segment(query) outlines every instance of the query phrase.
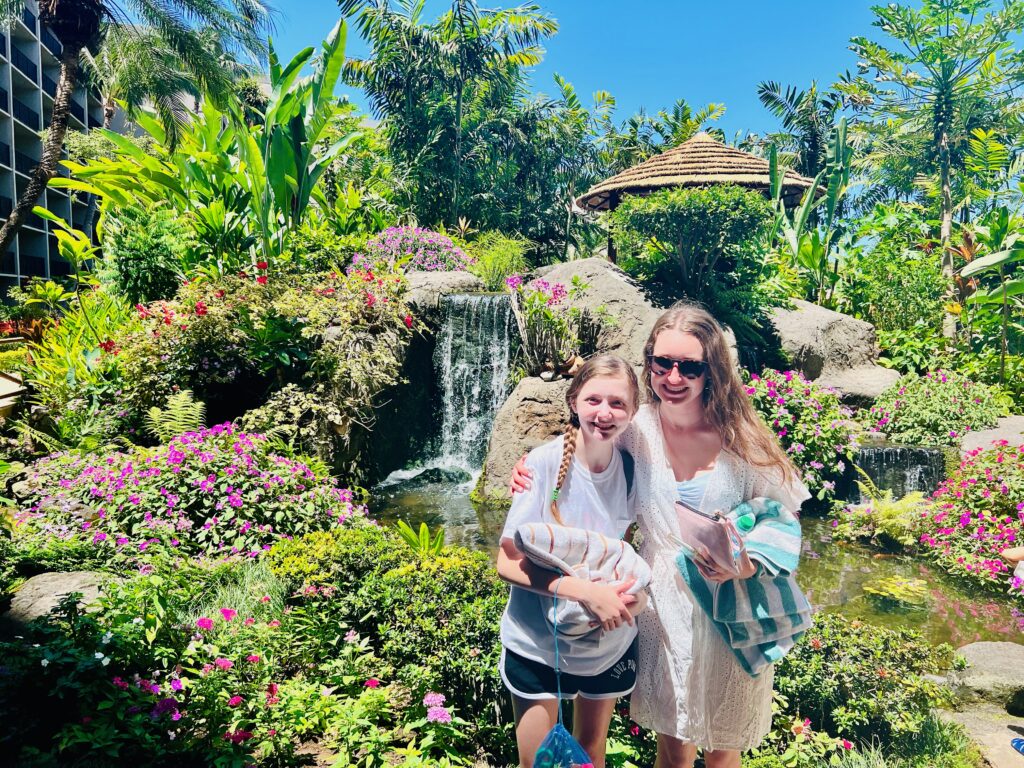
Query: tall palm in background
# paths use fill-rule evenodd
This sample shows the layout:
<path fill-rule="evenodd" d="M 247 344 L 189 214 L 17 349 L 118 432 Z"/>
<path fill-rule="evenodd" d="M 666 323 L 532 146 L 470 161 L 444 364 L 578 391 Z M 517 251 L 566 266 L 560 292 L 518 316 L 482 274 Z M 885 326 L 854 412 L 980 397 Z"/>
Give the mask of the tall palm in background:
<path fill-rule="evenodd" d="M 830 91 L 820 92 L 814 80 L 806 91 L 772 81 L 764 81 L 757 86 L 758 99 L 772 114 L 781 120 L 784 132 L 771 136 L 783 151 L 793 153 L 795 170 L 807 177 L 814 178 L 826 165 L 829 140 L 842 104 L 841 96 Z"/>
<path fill-rule="evenodd" d="M 230 74 L 217 65 L 217 60 L 203 34 L 214 37 L 226 50 L 241 50 L 251 55 L 264 56 L 270 23 L 270 9 L 265 0 L 38 0 L 39 20 L 61 40 L 60 70 L 50 123 L 40 161 L 9 217 L 0 230 L 0 253 L 6 253 L 28 214 L 55 173 L 67 131 L 72 92 L 86 79 L 81 63 L 82 52 L 98 52 L 105 37 L 114 29 L 141 35 L 154 34 L 161 44 L 157 50 L 176 61 L 176 70 L 186 74 L 201 90 L 215 96 L 229 92 L 231 85 Z M 11 24 L 25 10 L 25 0 L 0 0 L 0 18 Z"/>

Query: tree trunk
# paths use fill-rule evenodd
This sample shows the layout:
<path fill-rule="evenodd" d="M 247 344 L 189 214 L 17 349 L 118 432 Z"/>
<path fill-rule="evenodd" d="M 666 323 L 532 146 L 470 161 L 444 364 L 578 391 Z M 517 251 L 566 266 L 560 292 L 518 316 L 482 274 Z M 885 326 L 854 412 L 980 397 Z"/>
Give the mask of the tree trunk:
<path fill-rule="evenodd" d="M 459 216 L 459 198 L 462 160 L 461 155 L 461 146 L 463 98 L 464 85 L 460 79 L 457 86 L 455 125 L 455 154 L 456 166 L 455 170 L 452 221 L 449 223 L 453 226 L 457 225 Z"/>
<path fill-rule="evenodd" d="M 10 216 L 0 229 L 0 254 L 6 253 L 24 222 L 24 218 L 29 214 L 43 192 L 50 178 L 54 177 L 63 146 L 68 124 L 71 96 L 76 86 L 79 73 L 79 59 L 81 47 L 73 48 L 65 44 L 61 57 L 61 69 L 49 129 L 40 162 L 33 172 L 25 191 L 19 198 Z"/>
<path fill-rule="evenodd" d="M 941 195 L 941 214 L 940 237 L 942 256 L 942 275 L 947 285 L 946 294 L 947 302 L 955 302 L 953 283 L 954 264 L 953 253 L 950 247 L 953 211 L 951 181 L 949 135 L 944 129 L 938 137 Z M 957 320 L 954 314 L 946 312 L 943 319 L 943 335 L 950 340 L 955 337 Z"/>

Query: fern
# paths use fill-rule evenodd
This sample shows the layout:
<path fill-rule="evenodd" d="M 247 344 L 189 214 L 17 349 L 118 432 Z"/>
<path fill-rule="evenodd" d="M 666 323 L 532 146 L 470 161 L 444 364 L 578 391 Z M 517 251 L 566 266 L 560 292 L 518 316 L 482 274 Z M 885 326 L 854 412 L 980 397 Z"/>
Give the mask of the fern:
<path fill-rule="evenodd" d="M 205 406 L 203 402 L 194 400 L 191 390 L 183 390 L 168 397 L 164 408 L 151 407 L 147 415 L 147 429 L 159 442 L 166 443 L 176 436 L 186 432 L 195 431 L 204 426 Z"/>
<path fill-rule="evenodd" d="M 855 516 L 868 518 L 863 521 L 871 530 L 870 538 L 874 543 L 889 547 L 894 546 L 904 549 L 911 549 L 918 540 L 918 529 L 922 510 L 927 501 L 924 493 L 918 491 L 912 492 L 899 499 L 894 499 L 892 489 L 880 490 L 862 468 L 855 467 L 861 476 L 857 483 L 863 498 L 869 502 L 859 510 L 850 509 Z"/>

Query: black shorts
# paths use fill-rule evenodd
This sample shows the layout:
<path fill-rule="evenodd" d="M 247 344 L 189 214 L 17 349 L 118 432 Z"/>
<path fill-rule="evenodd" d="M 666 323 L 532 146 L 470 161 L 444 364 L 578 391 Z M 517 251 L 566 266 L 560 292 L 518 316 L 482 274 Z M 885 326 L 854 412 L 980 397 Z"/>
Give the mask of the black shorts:
<path fill-rule="evenodd" d="M 562 672 L 561 677 L 561 693 L 563 699 L 574 699 L 577 695 L 589 699 L 614 699 L 631 693 L 636 682 L 638 642 L 635 638 L 631 645 L 615 664 L 602 673 L 592 676 L 582 676 Z M 525 658 L 503 647 L 500 665 L 500 674 L 505 685 L 514 695 L 527 700 L 556 699 L 558 688 L 555 670 L 540 662 Z"/>

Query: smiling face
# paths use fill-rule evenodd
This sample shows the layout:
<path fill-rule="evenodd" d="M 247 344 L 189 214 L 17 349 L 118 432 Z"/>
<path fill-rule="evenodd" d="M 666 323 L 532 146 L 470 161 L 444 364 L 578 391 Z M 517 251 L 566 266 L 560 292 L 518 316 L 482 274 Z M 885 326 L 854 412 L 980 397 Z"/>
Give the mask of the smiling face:
<path fill-rule="evenodd" d="M 666 372 L 660 375 L 652 371 L 650 377 L 650 385 L 655 395 L 667 406 L 676 408 L 690 406 L 703 407 L 702 395 L 707 382 L 707 375 L 706 371 L 696 378 L 690 379 L 681 375 L 676 365 Z M 686 360 L 701 361 L 705 360 L 703 347 L 696 336 L 673 328 L 665 328 L 656 337 L 652 352 L 654 356 L 671 358 L 675 360 Z"/>
<path fill-rule="evenodd" d="M 585 441 L 592 439 L 602 442 L 611 441 L 628 426 L 634 413 L 633 403 L 634 399 L 633 389 L 625 376 L 597 376 L 584 383 L 571 406 L 579 421 L 579 427 Z"/>

